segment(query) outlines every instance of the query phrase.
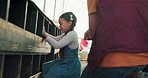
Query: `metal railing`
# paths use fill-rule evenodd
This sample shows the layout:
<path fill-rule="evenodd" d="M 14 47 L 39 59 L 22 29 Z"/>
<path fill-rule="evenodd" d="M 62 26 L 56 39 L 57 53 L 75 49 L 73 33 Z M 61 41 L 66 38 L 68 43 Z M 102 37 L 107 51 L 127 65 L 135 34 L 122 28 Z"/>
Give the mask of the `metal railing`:
<path fill-rule="evenodd" d="M 55 36 L 60 34 L 60 31 L 52 21 L 45 15 L 44 14 L 32 1 L 28 0 L 0 0 L 0 78 L 28 78 L 28 77 L 41 71 L 41 64 L 45 62 L 57 58 L 57 54 L 54 54 L 54 48 L 44 42 L 40 42 L 42 38 L 42 30 L 43 26 L 45 26 L 47 32 Z"/>

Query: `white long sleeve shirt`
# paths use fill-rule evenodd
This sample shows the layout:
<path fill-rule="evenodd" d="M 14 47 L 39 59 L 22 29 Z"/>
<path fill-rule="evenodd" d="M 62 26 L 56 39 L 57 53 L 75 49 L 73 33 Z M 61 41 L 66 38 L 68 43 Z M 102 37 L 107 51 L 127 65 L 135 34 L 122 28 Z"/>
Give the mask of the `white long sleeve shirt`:
<path fill-rule="evenodd" d="M 59 36 L 55 36 L 49 35 L 47 36 L 46 40 L 50 45 L 56 49 L 59 49 L 66 46 L 67 45 L 70 47 L 68 48 L 74 49 L 78 47 L 78 36 L 76 32 L 75 31 L 71 31 L 69 32 L 65 35 L 63 35 L 63 34 Z"/>

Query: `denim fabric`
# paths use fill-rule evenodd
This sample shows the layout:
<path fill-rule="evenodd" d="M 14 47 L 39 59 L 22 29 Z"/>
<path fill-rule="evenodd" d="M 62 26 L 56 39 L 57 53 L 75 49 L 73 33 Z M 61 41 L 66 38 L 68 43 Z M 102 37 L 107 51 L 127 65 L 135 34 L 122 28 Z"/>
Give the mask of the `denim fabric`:
<path fill-rule="evenodd" d="M 83 72 L 81 76 L 81 78 L 123 78 L 127 75 L 133 73 L 137 73 L 141 71 L 142 71 L 145 66 L 146 65 L 140 66 L 126 67 L 111 67 L 113 68 L 109 67 L 111 68 L 107 67 L 109 68 L 105 67 L 96 67 L 96 68 L 92 75 L 90 76 L 89 77 L 88 70 L 88 65 L 87 65 Z"/>

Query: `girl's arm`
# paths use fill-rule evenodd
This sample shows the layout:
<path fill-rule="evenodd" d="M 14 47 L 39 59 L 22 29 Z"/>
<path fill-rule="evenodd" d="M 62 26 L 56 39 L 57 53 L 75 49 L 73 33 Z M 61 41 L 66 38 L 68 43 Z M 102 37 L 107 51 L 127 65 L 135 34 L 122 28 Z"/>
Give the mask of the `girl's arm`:
<path fill-rule="evenodd" d="M 62 38 L 64 34 L 58 36 L 54 36 L 49 34 L 47 35 L 49 36 L 57 41 L 58 41 Z"/>
<path fill-rule="evenodd" d="M 46 40 L 47 36 L 49 36 L 54 39 L 58 41 L 61 39 L 64 34 L 58 36 L 54 36 L 49 34 L 45 31 L 45 27 L 43 25 L 43 31 L 42 29 L 43 36 Z"/>
<path fill-rule="evenodd" d="M 46 41 L 53 47 L 57 49 L 61 48 L 69 44 L 73 41 L 76 41 L 73 39 L 76 39 L 77 35 L 74 31 L 72 31 L 68 33 L 64 36 L 58 41 L 54 40 L 51 36 L 47 36 Z"/>

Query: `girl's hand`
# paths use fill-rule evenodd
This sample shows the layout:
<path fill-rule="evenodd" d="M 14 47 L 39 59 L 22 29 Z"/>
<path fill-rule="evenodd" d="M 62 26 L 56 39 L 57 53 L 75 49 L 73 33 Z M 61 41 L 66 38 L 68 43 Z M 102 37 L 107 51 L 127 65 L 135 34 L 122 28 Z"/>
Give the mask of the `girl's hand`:
<path fill-rule="evenodd" d="M 45 30 L 45 26 L 43 26 L 42 33 L 43 38 L 46 39 L 46 38 L 48 35 L 48 34 Z"/>

